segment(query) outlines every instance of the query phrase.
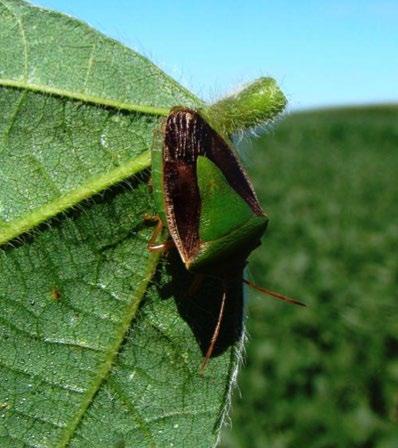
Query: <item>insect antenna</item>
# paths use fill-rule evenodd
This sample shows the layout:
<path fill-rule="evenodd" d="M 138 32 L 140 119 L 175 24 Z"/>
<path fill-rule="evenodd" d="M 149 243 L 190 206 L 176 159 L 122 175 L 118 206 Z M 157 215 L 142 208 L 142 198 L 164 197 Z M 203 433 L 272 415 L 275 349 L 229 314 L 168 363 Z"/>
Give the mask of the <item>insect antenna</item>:
<path fill-rule="evenodd" d="M 223 318 L 225 306 L 226 298 L 226 286 L 223 282 L 223 293 L 221 302 L 220 309 L 216 325 L 212 336 L 210 342 L 208 349 L 199 369 L 199 372 L 202 376 L 204 372 L 214 351 L 215 345 L 217 341 L 220 332 L 221 324 Z"/>
<path fill-rule="evenodd" d="M 307 306 L 303 303 L 297 300 L 291 298 L 280 293 L 258 286 L 250 281 L 246 279 L 242 279 L 243 283 L 247 284 L 250 287 L 262 293 L 263 294 L 268 295 L 278 300 L 279 300 L 292 304 L 304 307 L 306 307 Z"/>

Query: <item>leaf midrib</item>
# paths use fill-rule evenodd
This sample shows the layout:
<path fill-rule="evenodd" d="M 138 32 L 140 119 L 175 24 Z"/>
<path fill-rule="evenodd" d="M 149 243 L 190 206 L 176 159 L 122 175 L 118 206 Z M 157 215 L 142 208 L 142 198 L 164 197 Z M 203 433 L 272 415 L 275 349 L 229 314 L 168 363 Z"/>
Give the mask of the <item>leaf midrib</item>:
<path fill-rule="evenodd" d="M 119 111 L 135 112 L 152 115 L 161 116 L 166 116 L 170 113 L 168 108 L 158 107 L 128 102 L 123 102 L 116 100 L 103 97 L 85 94 L 86 93 L 73 92 L 69 90 L 52 87 L 42 84 L 38 84 L 27 82 L 23 80 L 16 80 L 4 78 L 0 78 L 0 87 L 10 87 L 33 92 L 57 96 L 64 98 L 81 101 L 85 103 L 92 104 L 103 107 L 113 108 Z"/>
<path fill-rule="evenodd" d="M 115 169 L 95 179 L 89 179 L 78 188 L 36 209 L 20 218 L 7 222 L 0 222 L 0 246 L 28 231 L 50 218 L 101 191 L 125 179 L 150 166 L 150 153 L 147 151 L 139 156 L 127 162 L 121 167 Z M 168 115 L 170 108 L 120 101 L 102 96 L 90 95 L 86 93 L 30 82 L 28 77 L 29 57 L 28 46 L 22 16 L 6 1 L 0 0 L 1 4 L 15 17 L 23 44 L 24 53 L 23 74 L 23 79 L 0 78 L 0 87 L 19 89 L 23 92 L 33 92 L 82 102 L 101 107 L 111 108 L 119 111 L 138 113 L 161 117 Z M 178 87 L 196 101 L 200 101 L 187 90 L 180 86 Z M 160 70 L 159 74 L 176 85 L 175 81 Z M 91 67 L 89 63 L 87 68 L 86 81 L 89 77 Z M 148 60 L 141 55 L 137 54 L 144 61 Z M 53 13 L 55 12 L 42 8 L 38 8 Z M 103 36 L 108 40 L 114 40 L 108 37 Z"/>
<path fill-rule="evenodd" d="M 68 446 L 78 427 L 93 399 L 103 383 L 107 379 L 127 333 L 131 327 L 132 321 L 136 316 L 139 306 L 147 288 L 148 284 L 152 278 L 155 272 L 160 254 L 158 253 L 150 253 L 148 260 L 148 265 L 146 273 L 141 282 L 137 286 L 135 294 L 131 299 L 130 303 L 119 326 L 113 343 L 106 352 L 105 358 L 101 366 L 99 366 L 97 373 L 91 385 L 83 396 L 81 404 L 73 417 L 65 427 L 55 448 L 64 448 Z"/>
<path fill-rule="evenodd" d="M 18 219 L 5 223 L 0 223 L 0 245 L 4 244 L 16 238 L 20 235 L 27 232 L 41 223 L 70 208 L 84 200 L 89 198 L 96 194 L 149 167 L 151 162 L 151 155 L 149 150 L 148 150 L 119 167 L 104 174 L 87 180 L 87 182 L 76 189 L 50 202 L 28 214 Z"/>
<path fill-rule="evenodd" d="M 119 101 L 95 96 L 86 95 L 83 93 L 77 93 L 62 89 L 52 88 L 43 84 L 30 83 L 28 80 L 28 68 L 29 64 L 28 47 L 25 31 L 21 14 L 10 5 L 8 1 L 4 0 L 0 0 L 0 2 L 15 18 L 17 22 L 23 44 L 24 52 L 24 76 L 23 81 L 5 78 L 0 78 L 0 85 L 26 88 L 19 85 L 21 83 L 32 87 L 32 91 L 40 92 L 63 96 L 88 102 L 104 106 L 114 107 L 121 110 L 141 112 L 151 114 L 163 116 L 168 116 L 169 108 L 159 108 L 152 106 Z M 141 54 L 134 52 L 136 57 L 140 59 L 143 63 L 148 63 L 158 70 L 158 73 L 176 87 L 195 102 L 201 101 L 186 88 L 180 85 L 171 77 L 164 72 L 158 67 L 152 64 L 150 60 Z M 100 32 L 83 21 L 73 17 L 74 21 L 84 26 L 95 33 L 99 37 L 105 38 L 109 42 L 113 42 L 121 46 L 120 42 Z M 41 6 L 25 4 L 26 7 L 43 11 L 49 14 L 63 16 L 65 15 L 58 12 Z M 86 75 L 86 82 L 89 77 L 90 67 L 88 67 L 88 71 Z"/>

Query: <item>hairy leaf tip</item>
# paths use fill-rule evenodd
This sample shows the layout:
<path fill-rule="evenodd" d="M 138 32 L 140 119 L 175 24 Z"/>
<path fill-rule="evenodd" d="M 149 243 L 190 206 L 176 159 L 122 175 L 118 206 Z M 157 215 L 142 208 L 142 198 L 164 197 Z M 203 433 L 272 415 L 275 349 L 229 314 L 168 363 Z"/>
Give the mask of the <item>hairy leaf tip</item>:
<path fill-rule="evenodd" d="M 283 111 L 287 103 L 287 100 L 274 79 L 263 77 L 245 86 L 238 92 L 221 100 L 201 111 L 203 114 L 216 129 L 224 135 L 228 136 L 238 131 L 244 131 L 264 124 L 274 119 L 277 115 Z"/>

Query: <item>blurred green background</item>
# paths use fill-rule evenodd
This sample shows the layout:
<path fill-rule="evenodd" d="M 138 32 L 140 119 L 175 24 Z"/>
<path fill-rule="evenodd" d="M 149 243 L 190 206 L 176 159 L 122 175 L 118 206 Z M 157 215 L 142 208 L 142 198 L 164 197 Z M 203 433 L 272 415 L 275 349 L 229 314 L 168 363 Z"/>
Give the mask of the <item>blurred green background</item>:
<path fill-rule="evenodd" d="M 398 311 L 397 300 L 398 266 L 398 106 L 376 106 L 302 112 L 292 114 L 264 136 L 252 140 L 243 155 L 262 203 L 271 217 L 270 226 L 261 246 L 250 259 L 249 275 L 256 283 L 303 300 L 309 307 L 305 309 L 277 302 L 254 292 L 249 293 L 247 326 L 248 340 L 245 364 L 239 375 L 239 391 L 234 395 L 231 427 L 224 431 L 222 448 L 320 448 L 361 447 L 398 448 Z"/>

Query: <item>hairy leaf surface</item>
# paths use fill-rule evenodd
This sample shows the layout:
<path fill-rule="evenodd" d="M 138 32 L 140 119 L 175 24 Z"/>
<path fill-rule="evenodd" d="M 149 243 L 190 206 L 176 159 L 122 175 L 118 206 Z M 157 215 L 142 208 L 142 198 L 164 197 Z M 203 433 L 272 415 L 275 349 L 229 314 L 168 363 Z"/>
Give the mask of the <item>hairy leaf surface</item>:
<path fill-rule="evenodd" d="M 0 0 L 0 108 L 0 243 L 15 237 L 37 224 L 114 183 L 137 172 L 150 164 L 149 154 L 154 130 L 158 124 L 160 115 L 166 115 L 172 106 L 180 104 L 197 106 L 202 103 L 173 81 L 145 58 L 74 19 L 54 12 L 32 7 L 19 0 Z"/>
<path fill-rule="evenodd" d="M 219 347 L 204 376 L 199 375 L 199 366 L 215 324 L 222 291 L 218 280 L 206 281 L 193 289 L 194 278 L 186 273 L 174 253 L 165 258 L 147 252 L 147 243 L 153 230 L 144 220 L 145 215 L 154 213 L 149 186 L 150 149 L 161 118 L 175 105 L 199 107 L 202 103 L 146 59 L 76 20 L 57 13 L 33 7 L 19 0 L 0 0 L 0 422 L 0 447 L 23 447 L 206 447 L 215 445 L 224 415 L 235 370 L 241 329 L 241 282 L 231 289 L 229 304 Z"/>

